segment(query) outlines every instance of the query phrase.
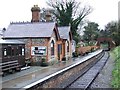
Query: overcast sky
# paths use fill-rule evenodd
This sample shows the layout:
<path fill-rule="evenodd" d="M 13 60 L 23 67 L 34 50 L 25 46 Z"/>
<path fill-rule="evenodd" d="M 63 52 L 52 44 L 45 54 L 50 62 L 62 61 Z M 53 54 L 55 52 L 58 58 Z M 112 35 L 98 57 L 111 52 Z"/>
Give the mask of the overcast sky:
<path fill-rule="evenodd" d="M 41 8 L 43 7 L 47 7 L 46 0 L 0 0 L 0 28 L 4 28 L 3 27 L 7 28 L 10 23 L 10 22 L 14 21 L 12 22 L 21 21 L 31 21 L 31 7 L 36 4 Z M 104 28 L 104 24 L 105 26 L 108 22 L 117 20 L 118 18 L 118 1 L 120 0 L 77 0 L 75 1 L 79 1 L 83 2 L 83 4 L 92 6 L 93 10 L 93 11 L 88 17 L 89 20 L 92 21 L 93 21 L 99 24 L 100 26 L 100 28 Z"/>

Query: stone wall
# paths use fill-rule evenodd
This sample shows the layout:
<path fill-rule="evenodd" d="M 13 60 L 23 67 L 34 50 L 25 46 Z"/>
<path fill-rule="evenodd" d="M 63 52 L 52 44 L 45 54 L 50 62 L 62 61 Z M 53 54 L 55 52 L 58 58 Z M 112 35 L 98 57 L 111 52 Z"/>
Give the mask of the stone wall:
<path fill-rule="evenodd" d="M 31 54 L 31 47 L 34 46 L 47 46 L 48 42 L 48 39 L 42 38 L 36 38 L 38 39 L 33 38 L 30 38 L 26 39 L 19 39 L 20 41 L 25 42 L 25 58 L 28 59 L 32 59 L 30 60 L 34 61 L 36 60 L 34 55 L 33 57 Z"/>

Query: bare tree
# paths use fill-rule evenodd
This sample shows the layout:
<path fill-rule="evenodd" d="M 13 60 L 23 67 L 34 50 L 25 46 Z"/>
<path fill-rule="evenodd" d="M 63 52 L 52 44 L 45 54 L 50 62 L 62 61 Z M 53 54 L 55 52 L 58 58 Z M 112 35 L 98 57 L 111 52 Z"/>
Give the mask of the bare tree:
<path fill-rule="evenodd" d="M 56 21 L 58 22 L 59 26 L 69 26 L 69 25 L 71 26 L 71 30 L 73 35 L 73 39 L 77 41 L 75 42 L 78 42 L 78 38 L 79 36 L 77 32 L 78 27 L 83 19 L 88 15 L 91 13 L 92 9 L 90 6 L 84 6 L 83 8 L 79 6 L 82 4 L 79 2 L 74 1 L 76 0 L 48 0 L 47 4 L 54 9 L 55 9 L 56 12 L 52 13 L 56 16 Z"/>

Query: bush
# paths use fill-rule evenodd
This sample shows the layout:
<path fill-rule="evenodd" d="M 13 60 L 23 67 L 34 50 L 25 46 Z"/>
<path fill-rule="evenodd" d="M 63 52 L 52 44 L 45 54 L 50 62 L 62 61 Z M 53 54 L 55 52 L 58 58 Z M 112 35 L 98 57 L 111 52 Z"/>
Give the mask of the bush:
<path fill-rule="evenodd" d="M 48 63 L 47 63 L 45 58 L 42 58 L 41 61 L 41 66 L 48 66 Z"/>
<path fill-rule="evenodd" d="M 74 52 L 72 53 L 73 57 L 78 57 L 79 56 L 77 52 Z"/>
<path fill-rule="evenodd" d="M 118 47 L 117 47 L 111 52 L 113 53 L 111 53 L 115 60 L 115 63 L 114 68 L 112 72 L 112 80 L 111 84 L 113 88 L 120 88 L 120 46 Z"/>
<path fill-rule="evenodd" d="M 59 62 L 58 59 L 53 59 L 49 61 L 48 64 L 49 65 L 51 66 L 58 63 Z"/>
<path fill-rule="evenodd" d="M 95 49 L 93 48 L 91 48 L 91 52 L 95 51 Z"/>
<path fill-rule="evenodd" d="M 25 66 L 31 66 L 31 63 L 30 59 L 26 59 L 25 62 Z"/>
<path fill-rule="evenodd" d="M 64 57 L 63 56 L 62 61 L 66 61 L 66 57 Z"/>

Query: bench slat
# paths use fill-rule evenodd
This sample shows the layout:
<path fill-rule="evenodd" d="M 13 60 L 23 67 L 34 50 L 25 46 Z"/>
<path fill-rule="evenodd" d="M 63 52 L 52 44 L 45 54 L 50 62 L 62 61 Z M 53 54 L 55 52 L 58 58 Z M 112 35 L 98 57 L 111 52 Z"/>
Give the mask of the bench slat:
<path fill-rule="evenodd" d="M 13 66 L 8 68 L 2 69 L 2 71 L 6 71 L 11 69 L 21 67 L 19 66 Z"/>
<path fill-rule="evenodd" d="M 20 63 L 11 63 L 13 64 L 9 64 L 2 66 L 2 68 L 6 67 L 15 66 L 13 65 L 18 65 Z"/>
<path fill-rule="evenodd" d="M 5 62 L 0 64 L 1 65 L 3 65 L 13 63 L 18 62 L 18 60 L 14 60 L 14 61 Z"/>

